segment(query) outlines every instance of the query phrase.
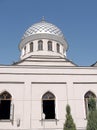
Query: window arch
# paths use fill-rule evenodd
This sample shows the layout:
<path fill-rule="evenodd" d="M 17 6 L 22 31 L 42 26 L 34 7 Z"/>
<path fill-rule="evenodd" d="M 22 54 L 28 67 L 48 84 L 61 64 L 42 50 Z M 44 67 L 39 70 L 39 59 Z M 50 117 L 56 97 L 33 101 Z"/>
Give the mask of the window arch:
<path fill-rule="evenodd" d="M 57 42 L 56 48 L 58 53 L 60 53 L 60 46 Z"/>
<path fill-rule="evenodd" d="M 11 94 L 6 91 L 5 91 L 1 93 L 0 96 L 0 120 L 9 120 L 11 115 L 11 109 L 10 111 L 11 107 L 11 104 L 12 96 L 10 95 Z"/>
<path fill-rule="evenodd" d="M 26 53 L 26 45 L 24 48 L 24 56 Z"/>
<path fill-rule="evenodd" d="M 43 50 L 43 41 L 41 40 L 39 41 L 38 42 L 38 50 Z"/>
<path fill-rule="evenodd" d="M 96 96 L 93 92 L 89 91 L 84 95 L 85 106 L 86 116 L 88 116 L 89 110 L 89 98 L 92 98 L 90 97 L 95 98 L 96 98 Z"/>
<path fill-rule="evenodd" d="M 52 42 L 50 41 L 48 41 L 48 51 L 52 51 Z"/>
<path fill-rule="evenodd" d="M 45 119 L 55 119 L 55 97 L 53 93 L 52 95 L 52 93 L 48 91 L 49 92 L 47 92 L 42 96 L 42 100 L 43 114 L 45 115 Z"/>
<path fill-rule="evenodd" d="M 30 45 L 30 52 L 33 52 L 33 42 L 31 42 Z"/>

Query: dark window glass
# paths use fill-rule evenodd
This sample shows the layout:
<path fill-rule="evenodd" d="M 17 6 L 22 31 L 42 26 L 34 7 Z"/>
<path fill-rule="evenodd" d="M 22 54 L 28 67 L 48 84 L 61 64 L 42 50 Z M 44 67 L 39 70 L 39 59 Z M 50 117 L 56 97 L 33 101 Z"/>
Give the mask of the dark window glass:
<path fill-rule="evenodd" d="M 30 52 L 33 52 L 33 42 L 31 42 L 30 45 Z"/>
<path fill-rule="evenodd" d="M 55 119 L 55 96 L 50 92 L 48 92 L 44 94 L 42 98 L 43 110 L 44 116 L 45 114 L 45 119 Z"/>
<path fill-rule="evenodd" d="M 57 52 L 60 53 L 60 46 L 57 42 L 57 47 L 56 45 L 57 49 Z"/>
<path fill-rule="evenodd" d="M 6 120 L 10 119 L 10 113 L 11 99 L 12 98 L 11 95 L 7 92 L 6 91 L 0 94 L 0 120 Z"/>
<path fill-rule="evenodd" d="M 24 48 L 24 54 L 26 54 L 26 45 Z"/>
<path fill-rule="evenodd" d="M 48 51 L 52 51 L 52 42 L 50 41 L 48 41 Z"/>
<path fill-rule="evenodd" d="M 38 42 L 38 50 L 43 50 L 43 41 L 41 40 L 39 41 Z"/>

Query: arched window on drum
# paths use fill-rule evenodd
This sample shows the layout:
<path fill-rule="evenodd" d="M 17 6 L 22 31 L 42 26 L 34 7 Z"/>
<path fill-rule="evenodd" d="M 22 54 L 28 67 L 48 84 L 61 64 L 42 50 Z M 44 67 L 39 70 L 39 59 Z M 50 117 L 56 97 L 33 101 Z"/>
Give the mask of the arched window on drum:
<path fill-rule="evenodd" d="M 30 45 L 30 52 L 33 52 L 33 42 L 31 42 Z"/>
<path fill-rule="evenodd" d="M 41 40 L 39 41 L 38 42 L 38 50 L 43 50 L 43 41 Z"/>
<path fill-rule="evenodd" d="M 59 54 L 60 52 L 60 46 L 57 42 L 56 47 L 56 49 Z"/>
<path fill-rule="evenodd" d="M 47 44 L 48 46 L 48 51 L 52 51 L 52 42 L 50 41 L 49 40 Z"/>

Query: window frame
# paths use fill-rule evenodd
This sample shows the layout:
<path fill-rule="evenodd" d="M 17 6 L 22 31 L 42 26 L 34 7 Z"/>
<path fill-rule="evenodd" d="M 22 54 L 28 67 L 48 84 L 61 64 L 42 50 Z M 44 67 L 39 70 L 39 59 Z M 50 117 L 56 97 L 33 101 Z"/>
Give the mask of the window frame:
<path fill-rule="evenodd" d="M 24 54 L 25 56 L 26 52 L 27 47 L 25 45 L 24 50 Z"/>
<path fill-rule="evenodd" d="M 44 50 L 43 49 L 43 42 L 44 41 L 40 40 L 38 42 L 38 51 Z"/>
<path fill-rule="evenodd" d="M 32 41 L 30 44 L 30 52 L 33 52 L 34 48 L 34 43 Z"/>
<path fill-rule="evenodd" d="M 85 93 L 84 98 L 85 108 L 86 120 L 88 117 L 89 113 L 89 109 L 88 104 L 89 98 L 94 97 L 92 98 L 96 98 L 96 95 L 91 91 L 89 91 Z M 97 104 L 97 103 L 96 102 L 96 104 Z"/>
<path fill-rule="evenodd" d="M 48 46 L 48 51 L 52 51 L 52 42 L 50 41 L 49 40 L 47 44 Z"/>
<path fill-rule="evenodd" d="M 42 97 L 42 120 L 56 120 L 56 100 L 55 96 L 52 92 L 48 91 L 49 92 L 44 93 Z M 44 101 L 49 101 L 47 102 L 52 101 L 54 101 L 54 118 L 49 119 L 51 118 L 49 118 L 47 119 L 44 112 L 43 111 L 43 105 Z"/>
<path fill-rule="evenodd" d="M 57 42 L 56 47 L 57 53 L 60 53 L 60 44 L 58 43 Z"/>
<path fill-rule="evenodd" d="M 0 122 L 12 122 L 13 125 L 14 117 L 14 105 L 12 101 L 12 95 L 7 91 L 2 91 L 4 92 L 0 93 L 0 101 L 3 100 L 8 101 L 6 100 L 10 100 L 10 104 L 9 117 L 8 119 L 0 119 Z M 8 94 L 8 95 L 7 96 L 7 94 Z"/>

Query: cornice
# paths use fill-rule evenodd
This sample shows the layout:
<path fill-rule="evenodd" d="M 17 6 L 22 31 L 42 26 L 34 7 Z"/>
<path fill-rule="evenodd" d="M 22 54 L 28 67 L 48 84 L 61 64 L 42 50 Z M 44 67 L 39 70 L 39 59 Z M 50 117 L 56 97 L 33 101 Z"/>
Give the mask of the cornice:
<path fill-rule="evenodd" d="M 22 40 L 21 41 L 19 45 L 19 49 L 22 50 L 22 49 L 27 43 L 35 40 L 46 39 L 57 41 L 57 42 L 62 44 L 66 49 L 67 51 L 68 45 L 65 39 L 63 39 L 63 38 L 56 35 L 43 33 L 41 34 L 34 34 L 30 36 L 29 36 L 26 38 Z"/>

